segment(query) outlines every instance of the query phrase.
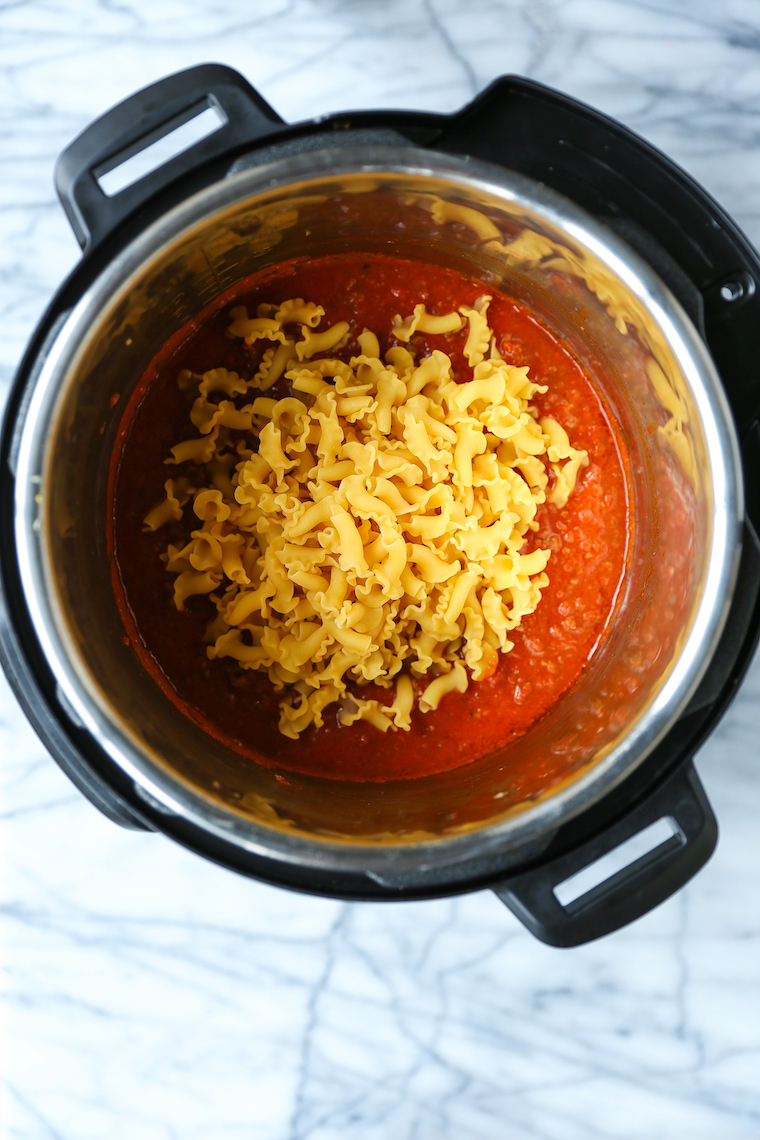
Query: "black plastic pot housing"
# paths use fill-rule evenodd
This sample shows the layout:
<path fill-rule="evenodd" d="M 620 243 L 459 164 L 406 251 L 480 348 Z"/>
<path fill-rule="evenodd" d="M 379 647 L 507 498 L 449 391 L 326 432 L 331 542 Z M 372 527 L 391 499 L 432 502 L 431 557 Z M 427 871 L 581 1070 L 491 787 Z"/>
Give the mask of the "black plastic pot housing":
<path fill-rule="evenodd" d="M 686 882 L 709 858 L 718 835 L 715 819 L 693 768 L 692 758 L 727 708 L 748 666 L 760 632 L 760 377 L 757 372 L 755 338 L 760 322 L 760 260 L 747 240 L 711 197 L 666 158 L 616 122 L 554 91 L 520 78 L 502 77 L 462 111 L 450 116 L 394 111 L 338 114 L 293 125 L 285 124 L 239 74 L 217 64 L 180 72 L 139 92 L 92 124 L 61 156 L 56 171 L 57 192 L 84 252 L 82 259 L 43 317 L 20 366 L 7 407 L 0 451 L 0 652 L 4 669 L 28 718 L 57 762 L 86 796 L 111 819 L 126 827 L 160 830 L 200 854 L 241 873 L 293 889 L 343 898 L 373 900 L 433 897 L 491 887 L 538 938 L 557 946 L 577 945 L 617 929 L 653 908 Z M 743 549 L 734 599 L 723 635 L 696 694 L 669 734 L 624 782 L 580 815 L 561 826 L 540 849 L 505 850 L 429 873 L 423 887 L 402 874 L 370 877 L 350 871 L 339 874 L 277 863 L 209 835 L 139 792 L 132 780 L 101 750 L 68 707 L 37 640 L 21 588 L 14 524 L 14 485 L 19 426 L 40 369 L 66 315 L 115 254 L 173 206 L 234 171 L 307 150 L 369 143 L 407 144 L 503 166 L 559 192 L 614 231 L 653 268 L 691 318 L 715 362 L 732 410 L 741 446 L 746 499 Z M 117 194 L 108 197 L 98 184 L 105 174 L 208 108 L 217 110 L 222 127 Z M 554 888 L 662 817 L 673 820 L 672 837 L 568 905 L 561 905 Z"/>

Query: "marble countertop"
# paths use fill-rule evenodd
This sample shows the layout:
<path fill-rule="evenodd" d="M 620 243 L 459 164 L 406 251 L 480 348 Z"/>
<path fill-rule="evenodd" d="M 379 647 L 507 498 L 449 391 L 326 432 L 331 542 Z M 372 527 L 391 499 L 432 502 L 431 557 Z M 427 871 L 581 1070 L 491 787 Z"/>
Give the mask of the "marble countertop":
<path fill-rule="evenodd" d="M 760 729 L 760 667 L 756 662 L 732 708 L 696 761 L 722 830 L 714 859 L 684 890 L 629 928 L 578 950 L 556 951 L 536 942 L 490 892 L 426 903 L 367 905 L 302 897 L 235 877 L 155 835 L 122 831 L 90 808 L 49 758 L 0 681 L 0 751 L 4 998 L 2 1140 L 445 1140 L 682 1140 L 753 1140 L 760 1136 L 760 785 L 756 753 Z M 0 387 L 3 397 L 27 339 L 52 293 L 78 259 L 78 248 L 53 193 L 55 156 L 89 121 L 134 90 L 172 71 L 210 59 L 237 67 L 287 120 L 348 108 L 395 107 L 454 111 L 500 73 L 520 73 L 564 90 L 625 122 L 674 158 L 708 188 L 755 242 L 760 244 L 760 7 L 756 0 L 416 0 L 152 0 L 33 0 L 0 4 Z"/>

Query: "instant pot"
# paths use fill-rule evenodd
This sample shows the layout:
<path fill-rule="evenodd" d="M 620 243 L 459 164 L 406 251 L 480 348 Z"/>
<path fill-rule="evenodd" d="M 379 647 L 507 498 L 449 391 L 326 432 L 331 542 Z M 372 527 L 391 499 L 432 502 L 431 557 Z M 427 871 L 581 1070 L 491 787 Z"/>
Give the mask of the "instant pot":
<path fill-rule="evenodd" d="M 721 207 L 667 159 L 621 126 L 573 100 L 522 78 L 503 77 L 455 116 L 381 111 L 333 115 L 290 126 L 239 75 L 223 66 L 205 64 L 166 79 L 132 96 L 93 124 L 61 155 L 56 172 L 57 191 L 85 254 L 35 331 L 8 400 L 0 460 L 0 642 L 4 669 L 27 716 L 58 764 L 104 815 L 126 827 L 156 830 L 232 870 L 292 889 L 353 900 L 421 899 L 492 888 L 537 937 L 556 946 L 574 946 L 619 928 L 666 899 L 701 867 L 714 849 L 718 827 L 691 760 L 730 702 L 751 659 L 760 627 L 759 383 L 753 342 L 760 320 L 758 256 Z M 258 269 L 289 258 L 352 249 L 396 252 L 464 270 L 526 302 L 572 348 L 601 390 L 629 449 L 635 520 L 627 581 L 608 635 L 574 690 L 511 748 L 439 776 L 380 784 L 323 780 L 259 768 L 213 740 L 174 707 L 142 669 L 126 640 L 111 591 L 105 532 L 107 464 L 125 402 L 158 348 L 215 297 Z M 122 190 L 108 193 L 108 175 L 146 147 L 211 109 L 219 129 Z M 571 901 L 559 888 L 576 874 L 663 819 L 669 825 L 657 846 Z M 544 792 L 533 800 L 520 799 L 520 772 L 546 775 Z"/>

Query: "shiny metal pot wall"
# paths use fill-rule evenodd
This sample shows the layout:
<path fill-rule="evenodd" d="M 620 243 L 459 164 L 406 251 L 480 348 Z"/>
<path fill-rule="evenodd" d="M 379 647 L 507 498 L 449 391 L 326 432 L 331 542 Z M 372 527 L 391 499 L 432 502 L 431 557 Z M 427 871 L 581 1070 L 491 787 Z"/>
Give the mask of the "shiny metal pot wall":
<path fill-rule="evenodd" d="M 322 149 L 236 173 L 171 210 L 116 255 L 58 328 L 26 410 L 16 454 L 16 539 L 25 600 L 66 708 L 130 778 L 147 802 L 249 852 L 308 868 L 418 874 L 499 848 L 534 844 L 610 790 L 642 761 L 681 713 L 710 659 L 728 609 L 737 565 L 742 511 L 741 480 L 732 420 L 710 358 L 688 319 L 652 271 L 617 239 L 561 197 L 504 170 L 409 148 Z M 184 718 L 140 667 L 125 639 L 112 594 L 105 542 L 106 475 L 115 429 L 127 396 L 162 343 L 218 294 L 265 266 L 296 256 L 349 250 L 390 251 L 459 269 L 528 303 L 580 356 L 607 402 L 630 454 L 634 531 L 629 573 L 608 635 L 575 690 L 510 749 L 436 778 L 368 786 L 304 778 L 287 788 L 270 771 L 247 765 Z M 509 767 L 551 766 L 560 778 L 536 802 L 521 803 Z"/>

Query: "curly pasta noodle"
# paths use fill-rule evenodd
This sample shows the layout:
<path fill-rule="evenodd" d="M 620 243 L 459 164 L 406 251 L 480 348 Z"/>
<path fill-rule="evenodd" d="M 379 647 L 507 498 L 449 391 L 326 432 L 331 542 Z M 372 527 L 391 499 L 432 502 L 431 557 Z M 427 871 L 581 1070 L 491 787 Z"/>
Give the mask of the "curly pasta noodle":
<path fill-rule="evenodd" d="M 317 332 L 325 309 L 299 299 L 259 307 L 252 319 L 244 308 L 233 309 L 229 336 L 271 342 L 250 381 L 223 369 L 178 376 L 181 387 L 198 389 L 190 417 L 200 436 L 176 445 L 167 464 L 204 464 L 207 485 L 196 489 L 186 477 L 165 481 L 166 498 L 146 515 L 144 528 L 154 530 L 191 509 L 198 521 L 183 549 L 170 545 L 163 559 L 174 579 L 174 602 L 181 611 L 190 595 L 209 594 L 218 612 L 209 629 L 209 658 L 232 657 L 245 669 L 264 670 L 281 697 L 280 732 L 294 739 L 310 725 L 321 726 L 325 708 L 336 703 L 341 724 L 364 720 L 383 731 L 410 728 L 412 710 L 433 711 L 446 694 L 492 674 L 502 653 L 513 648 L 508 635 L 540 602 L 550 551 L 523 549 L 538 508 L 547 498 L 563 507 L 587 456 L 571 446 L 565 430 L 553 419 L 538 419 L 530 397 L 545 390 L 501 358 L 488 324 L 488 295 L 469 308 L 436 316 L 418 304 L 411 316 L 394 318 L 394 337 L 409 346 L 414 332 L 447 333 L 467 327 L 465 351 L 474 379 L 457 384 L 447 354 L 438 350 L 418 361 L 411 347 L 396 344 L 381 360 L 377 336 L 366 328 L 358 338 L 360 352 L 347 363 L 327 355 L 346 344 L 351 330 L 345 321 Z M 356 689 L 371 682 L 391 691 L 389 703 L 359 697 Z M 262 395 L 283 377 L 293 394 L 279 400 Z"/>

